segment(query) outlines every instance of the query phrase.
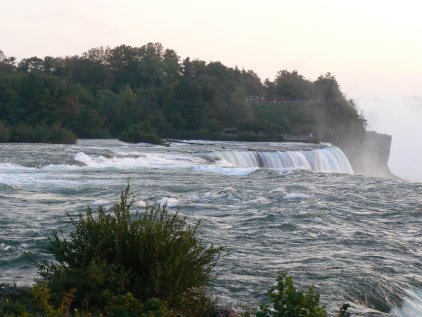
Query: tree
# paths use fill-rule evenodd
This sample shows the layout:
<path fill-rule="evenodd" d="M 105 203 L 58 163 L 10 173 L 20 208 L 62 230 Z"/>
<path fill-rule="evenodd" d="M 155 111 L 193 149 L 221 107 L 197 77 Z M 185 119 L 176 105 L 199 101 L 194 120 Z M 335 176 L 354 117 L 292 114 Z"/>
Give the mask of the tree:
<path fill-rule="evenodd" d="M 67 238 L 61 236 L 58 232 L 54 232 L 50 238 L 50 251 L 56 261 L 39 265 L 40 280 L 38 282 L 48 287 L 54 295 L 53 300 L 59 303 L 64 294 L 75 288 L 74 307 L 105 309 L 117 297 L 129 293 L 143 303 L 154 297 L 163 300 L 173 309 L 189 316 L 206 316 L 205 311 L 210 308 L 210 300 L 204 292 L 208 283 L 216 277 L 213 270 L 223 250 L 212 245 L 205 245 L 197 235 L 198 223 L 190 225 L 185 217 L 180 216 L 177 212 L 172 214 L 168 212 L 165 205 L 147 205 L 145 212 L 131 212 L 132 202 L 129 198 L 129 186 L 121 192 L 120 201 L 115 204 L 111 214 L 101 207 L 94 213 L 90 208 L 76 220 L 72 219 L 73 230 Z M 198 304 L 197 302 L 202 297 L 202 301 L 198 307 L 192 307 Z M 201 311 L 192 313 L 195 309 Z"/>
<path fill-rule="evenodd" d="M 79 83 L 93 92 L 98 89 L 104 87 L 106 79 L 107 79 L 105 66 L 101 60 L 87 59 L 89 58 L 82 58 L 78 56 L 74 56 L 68 57 L 64 60 L 66 76 L 74 83 Z"/>
<path fill-rule="evenodd" d="M 242 69 L 241 75 L 241 79 L 242 85 L 245 89 L 248 96 L 249 97 L 261 97 L 263 96 L 265 92 L 264 87 L 262 84 L 261 80 L 256 73 L 251 70 L 246 71 Z"/>
<path fill-rule="evenodd" d="M 173 82 L 181 76 L 181 71 L 180 58 L 176 53 L 175 51 L 170 49 L 166 49 L 163 55 L 163 69 L 165 77 L 167 81 L 167 82 L 171 83 Z"/>
<path fill-rule="evenodd" d="M 49 56 L 46 56 L 43 61 L 43 70 L 48 74 L 50 74 L 60 76 L 64 76 L 65 74 L 65 62 L 63 58 L 57 57 L 57 58 Z"/>
<path fill-rule="evenodd" d="M 338 82 L 332 74 L 328 72 L 324 75 L 319 76 L 317 80 L 315 82 L 315 87 L 316 85 L 318 99 L 322 100 L 323 101 L 332 103 L 333 102 L 337 102 L 342 96 L 342 94 L 339 88 Z"/>
<path fill-rule="evenodd" d="M 358 111 L 353 101 L 347 100 L 334 76 L 329 73 L 312 82 L 296 71 L 280 70 L 273 82 L 267 79 L 263 85 L 254 71 L 228 67 L 219 62 L 206 62 L 202 60 L 186 58 L 182 62 L 174 50 L 166 49 L 159 43 L 148 43 L 140 47 L 121 45 L 114 48 L 102 47 L 93 48 L 79 56 L 71 56 L 64 58 L 46 57 L 42 59 L 35 57 L 21 60 L 16 68 L 16 60 L 0 51 L 0 119 L 12 129 L 20 123 L 33 127 L 44 123 L 48 126 L 55 124 L 71 130 L 81 137 L 118 137 L 125 128 L 135 126 L 145 132 L 163 137 L 218 138 L 223 128 L 240 128 L 244 131 L 254 131 L 265 139 L 280 140 L 282 134 L 304 134 L 312 132 L 321 139 L 339 145 L 362 141 L 365 130 L 365 119 Z M 91 133 L 88 122 L 96 124 Z"/>
<path fill-rule="evenodd" d="M 138 58 L 138 65 L 139 83 L 135 86 L 132 87 L 138 87 L 142 85 L 143 87 L 154 86 L 160 86 L 163 84 L 164 76 L 164 72 L 162 59 L 163 51 L 162 45 L 159 43 L 149 43 L 141 47 L 137 50 Z"/>
<path fill-rule="evenodd" d="M 18 65 L 17 70 L 23 72 L 41 72 L 45 71 L 44 66 L 44 60 L 37 57 L 32 57 L 30 58 L 21 60 Z"/>
<path fill-rule="evenodd" d="M 117 92 L 124 86 L 129 84 L 132 87 L 138 87 L 140 84 L 140 75 L 138 69 L 138 62 L 139 56 L 136 48 L 125 45 L 121 45 L 111 49 L 107 53 L 107 60 L 108 70 L 110 74 L 111 80 L 111 87 L 110 87 L 113 91 Z"/>
<path fill-rule="evenodd" d="M 0 142 L 6 142 L 10 141 L 11 133 L 10 127 L 2 121 L 0 119 Z"/>
<path fill-rule="evenodd" d="M 231 123 L 236 124 L 241 121 L 251 121 L 254 117 L 253 111 L 250 104 L 247 100 L 246 90 L 242 87 L 238 85 L 233 92 L 230 97 L 230 104 L 227 110 L 228 117 L 231 118 Z"/>
<path fill-rule="evenodd" d="M 139 97 L 132 89 L 129 85 L 125 85 L 121 90 L 116 102 L 113 106 L 112 119 L 112 128 L 114 132 L 119 133 L 124 129 L 130 125 L 138 123 L 142 120 L 142 115 L 143 109 L 140 103 Z"/>
<path fill-rule="evenodd" d="M 312 98 L 313 93 L 312 90 L 312 83 L 306 79 L 296 71 L 290 72 L 286 70 L 283 70 L 278 72 L 275 82 L 275 93 L 276 99 L 283 100 L 287 100 L 306 101 Z"/>
<path fill-rule="evenodd" d="M 12 72 L 15 70 L 15 66 L 16 58 L 14 57 L 6 57 L 3 51 L 0 50 L 0 75 Z"/>

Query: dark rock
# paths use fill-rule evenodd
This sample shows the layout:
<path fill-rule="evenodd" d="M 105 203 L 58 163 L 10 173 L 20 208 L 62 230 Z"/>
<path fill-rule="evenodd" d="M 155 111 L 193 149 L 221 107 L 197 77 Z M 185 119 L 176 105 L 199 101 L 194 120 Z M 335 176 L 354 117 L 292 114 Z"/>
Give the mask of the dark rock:
<path fill-rule="evenodd" d="M 382 134 L 372 131 L 368 131 L 365 135 L 363 142 L 357 143 L 350 142 L 349 144 L 341 145 L 340 146 L 349 160 L 355 174 L 360 174 L 373 177 L 377 177 L 394 179 L 398 179 L 398 177 L 391 173 L 388 164 L 390 152 L 392 137 L 386 134 Z"/>

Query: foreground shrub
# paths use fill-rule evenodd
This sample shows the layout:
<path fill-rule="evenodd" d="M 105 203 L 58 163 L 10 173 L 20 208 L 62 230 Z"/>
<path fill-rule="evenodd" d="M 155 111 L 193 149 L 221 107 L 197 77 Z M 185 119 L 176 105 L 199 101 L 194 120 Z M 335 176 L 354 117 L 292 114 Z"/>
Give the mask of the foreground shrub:
<path fill-rule="evenodd" d="M 72 306 L 84 310 L 109 311 L 119 297 L 129 294 L 140 303 L 145 303 L 154 298 L 162 301 L 172 310 L 183 314 L 187 307 L 197 306 L 193 315 L 189 310 L 189 316 L 206 316 L 213 307 L 212 299 L 206 295 L 205 288 L 209 282 L 215 278 L 213 270 L 220 256 L 222 249 L 211 245 L 207 246 L 197 236 L 198 223 L 190 226 L 185 218 L 176 213 L 171 214 L 167 211 L 166 206 L 152 205 L 147 206 L 145 212 L 130 213 L 132 202 L 129 201 L 129 185 L 121 194 L 120 201 L 115 204 L 112 213 L 107 213 L 101 206 L 95 214 L 90 208 L 76 220 L 72 219 L 74 229 L 66 239 L 55 231 L 50 238 L 50 250 L 55 259 L 54 263 L 46 263 L 39 265 L 39 273 L 41 277 L 38 282 L 46 286 L 51 292 L 51 299 L 55 305 L 61 305 L 63 298 L 72 291 Z"/>
<path fill-rule="evenodd" d="M 288 276 L 286 272 L 278 274 L 275 285 L 269 289 L 268 293 L 271 303 L 271 307 L 268 305 L 262 305 L 260 309 L 256 314 L 256 317 L 326 317 L 327 315 L 325 308 L 319 304 L 319 300 L 320 296 L 319 293 L 314 291 L 312 287 L 309 287 L 306 293 L 298 289 L 294 285 L 292 276 Z"/>

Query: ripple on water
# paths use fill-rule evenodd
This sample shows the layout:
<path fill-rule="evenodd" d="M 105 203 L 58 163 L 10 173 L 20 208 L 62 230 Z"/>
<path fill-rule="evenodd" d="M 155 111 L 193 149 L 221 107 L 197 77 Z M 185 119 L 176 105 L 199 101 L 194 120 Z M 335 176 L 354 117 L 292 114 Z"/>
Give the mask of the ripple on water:
<path fill-rule="evenodd" d="M 221 161 L 210 158 L 210 152 L 234 145 L 229 142 L 198 142 L 204 144 L 181 144 L 169 148 L 127 144 L 108 140 L 80 141 L 74 146 L 41 145 L 1 145 L 0 170 L 0 282 L 13 281 L 13 276 L 19 276 L 20 283 L 32 283 L 36 271 L 34 260 L 50 259 L 45 250 L 47 243 L 46 238 L 52 229 L 70 230 L 70 222 L 65 213 L 75 216 L 90 204 L 94 210 L 99 206 L 109 207 L 119 198 L 118 194 L 126 185 L 129 178 L 135 197 L 135 205 L 141 209 L 149 202 L 167 202 L 170 209 L 177 208 L 191 221 L 203 219 L 199 232 L 204 241 L 224 246 L 229 251 L 217 268 L 221 278 L 213 282 L 211 291 L 231 303 L 248 303 L 263 300 L 278 271 L 289 270 L 300 286 L 316 285 L 321 292 L 321 298 L 325 304 L 329 304 L 332 312 L 343 302 L 350 300 L 352 316 L 391 316 L 390 312 L 402 317 L 417 316 L 421 309 L 418 301 L 422 272 L 420 257 L 422 253 L 422 184 L 390 181 L 343 174 L 321 174 L 303 170 L 239 169 L 233 166 L 222 166 Z M 248 147 L 267 148 L 268 144 L 237 144 L 244 152 Z M 277 151 L 287 146 L 291 149 L 296 145 L 271 144 Z"/>

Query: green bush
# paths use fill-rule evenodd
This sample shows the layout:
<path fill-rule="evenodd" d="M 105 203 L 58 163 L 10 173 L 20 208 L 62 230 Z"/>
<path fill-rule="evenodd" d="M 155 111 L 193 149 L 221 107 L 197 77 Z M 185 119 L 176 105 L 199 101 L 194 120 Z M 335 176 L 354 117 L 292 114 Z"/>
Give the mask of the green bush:
<path fill-rule="evenodd" d="M 13 126 L 11 132 L 10 141 L 15 142 L 35 142 L 40 143 L 73 144 L 76 142 L 77 138 L 75 134 L 71 131 L 63 127 L 58 124 L 54 124 L 50 126 L 43 123 L 33 126 L 25 124 L 20 124 Z"/>
<path fill-rule="evenodd" d="M 67 129 L 62 127 L 58 124 L 54 124 L 51 126 L 49 126 L 43 123 L 44 124 L 38 124 L 34 126 L 33 130 L 34 132 L 33 137 L 33 141 L 41 143 L 65 144 L 74 144 L 77 139 L 75 134 L 71 131 Z"/>
<path fill-rule="evenodd" d="M 319 301 L 320 297 L 319 293 L 314 291 L 312 287 L 308 288 L 307 292 L 304 292 L 298 289 L 294 286 L 293 277 L 288 275 L 286 272 L 281 272 L 276 279 L 276 284 L 269 289 L 268 294 L 271 304 L 267 304 L 261 305 L 260 309 L 255 314 L 256 317 L 327 317 L 327 313 L 324 307 L 320 305 Z M 351 306 L 348 304 L 343 304 L 340 309 L 336 317 L 349 317 L 351 316 L 347 309 Z M 251 312 L 247 311 L 241 316 L 246 317 L 252 316 Z"/>
<path fill-rule="evenodd" d="M 9 141 L 11 136 L 11 132 L 10 128 L 6 123 L 1 120 L 0 121 L 0 142 L 7 142 Z"/>
<path fill-rule="evenodd" d="M 327 317 L 326 309 L 319 304 L 319 300 L 320 296 L 319 293 L 314 291 L 312 287 L 309 287 L 306 293 L 303 292 L 295 287 L 291 276 L 288 276 L 286 272 L 283 272 L 278 275 L 276 284 L 268 290 L 268 295 L 272 304 L 271 310 L 268 305 L 261 306 L 261 309 L 256 313 L 256 317 Z"/>
<path fill-rule="evenodd" d="M 206 316 L 213 305 L 212 301 L 205 291 L 207 284 L 216 277 L 213 271 L 223 249 L 211 245 L 207 246 L 197 236 L 198 223 L 190 225 L 185 218 L 176 213 L 169 213 L 164 205 L 147 205 L 145 212 L 131 212 L 132 202 L 129 201 L 129 185 L 121 194 L 120 201 L 114 205 L 113 211 L 109 213 L 100 206 L 95 214 L 90 208 L 76 220 L 72 219 L 74 229 L 66 239 L 55 231 L 50 238 L 50 250 L 56 261 L 39 265 L 39 273 L 41 277 L 38 282 L 46 285 L 51 291 L 52 301 L 56 306 L 60 304 L 66 294 L 75 289 L 72 306 L 85 310 L 108 310 L 118 296 L 124 296 L 129 293 L 142 303 L 154 298 L 164 301 L 169 308 L 182 313 L 193 305 L 197 311 L 189 316 Z"/>
<path fill-rule="evenodd" d="M 153 134 L 149 133 L 143 131 L 141 126 L 135 125 L 133 125 L 129 127 L 123 130 L 123 131 L 119 136 L 119 140 L 126 142 L 134 143 L 138 143 L 140 142 L 153 144 L 162 145 L 164 144 L 163 140 L 159 137 Z"/>
<path fill-rule="evenodd" d="M 33 301 L 31 295 L 31 288 L 27 287 L 17 287 L 16 284 L 12 286 L 0 284 L 0 316 L 9 317 L 27 317 L 38 316 L 36 308 L 33 304 Z"/>

